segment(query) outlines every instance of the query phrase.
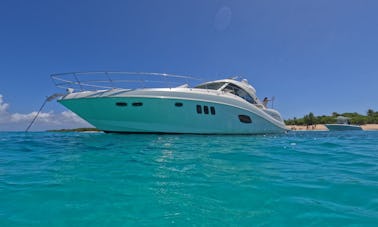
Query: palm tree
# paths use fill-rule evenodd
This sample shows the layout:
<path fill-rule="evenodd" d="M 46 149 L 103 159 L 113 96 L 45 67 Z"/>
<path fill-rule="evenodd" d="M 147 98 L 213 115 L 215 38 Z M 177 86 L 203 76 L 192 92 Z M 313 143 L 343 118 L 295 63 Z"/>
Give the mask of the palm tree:
<path fill-rule="evenodd" d="M 374 116 L 375 112 L 373 109 L 369 109 L 367 112 L 367 116 L 372 117 Z"/>

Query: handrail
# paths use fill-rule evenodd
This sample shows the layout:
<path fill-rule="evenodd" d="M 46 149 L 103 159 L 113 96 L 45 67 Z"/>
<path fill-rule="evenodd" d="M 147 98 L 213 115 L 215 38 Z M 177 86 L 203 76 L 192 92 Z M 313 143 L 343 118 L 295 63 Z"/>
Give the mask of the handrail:
<path fill-rule="evenodd" d="M 144 88 L 152 86 L 147 84 L 154 84 L 157 88 L 156 84 L 160 84 L 160 87 L 176 87 L 185 84 L 190 84 L 189 80 L 198 82 L 202 81 L 200 79 L 190 76 L 177 75 L 173 74 L 149 72 L 137 72 L 115 71 L 84 71 L 82 72 L 75 72 L 55 73 L 50 75 L 51 78 L 56 87 L 68 89 L 70 88 L 82 91 L 101 88 L 105 89 L 118 88 L 129 88 L 133 89 L 142 87 Z M 118 86 L 122 83 L 128 84 L 125 86 Z"/>

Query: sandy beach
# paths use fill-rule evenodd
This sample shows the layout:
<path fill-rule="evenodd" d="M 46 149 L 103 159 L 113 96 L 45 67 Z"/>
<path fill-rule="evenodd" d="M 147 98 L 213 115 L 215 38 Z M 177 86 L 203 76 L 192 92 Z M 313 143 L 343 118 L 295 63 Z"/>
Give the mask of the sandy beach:
<path fill-rule="evenodd" d="M 319 124 L 310 126 L 296 125 L 287 125 L 287 128 L 291 130 L 302 131 L 327 131 L 329 130 L 325 127 L 326 126 L 322 124 Z M 378 130 L 378 124 L 368 124 L 364 125 L 361 125 L 362 129 L 365 130 Z"/>

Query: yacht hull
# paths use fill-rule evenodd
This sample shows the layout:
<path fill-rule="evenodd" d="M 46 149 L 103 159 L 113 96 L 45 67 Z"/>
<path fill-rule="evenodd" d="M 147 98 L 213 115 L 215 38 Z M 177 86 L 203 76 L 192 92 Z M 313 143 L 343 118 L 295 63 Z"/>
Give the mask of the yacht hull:
<path fill-rule="evenodd" d="M 359 125 L 355 125 L 339 124 L 326 124 L 325 126 L 327 127 L 329 131 L 341 131 L 358 130 L 362 130 L 362 129 Z"/>
<path fill-rule="evenodd" d="M 168 133 L 203 134 L 257 134 L 280 133 L 287 131 L 284 124 L 273 119 L 256 107 L 240 106 L 229 103 L 225 103 L 220 100 L 206 101 L 199 99 L 187 99 L 179 97 L 156 96 L 154 97 L 94 97 L 70 98 L 66 97 L 58 101 L 63 105 L 100 130 L 107 132 L 132 133 Z"/>

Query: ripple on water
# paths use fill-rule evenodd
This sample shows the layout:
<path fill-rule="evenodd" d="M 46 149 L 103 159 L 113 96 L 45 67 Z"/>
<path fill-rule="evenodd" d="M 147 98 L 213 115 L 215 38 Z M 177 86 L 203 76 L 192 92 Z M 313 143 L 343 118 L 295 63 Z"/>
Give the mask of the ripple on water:
<path fill-rule="evenodd" d="M 249 136 L 144 135 L 91 134 L 75 133 L 0 133 L 0 225 L 76 225 L 83 223 L 90 225 L 115 225 L 120 224 L 165 225 L 169 224 L 186 225 L 283 225 L 371 225 L 376 223 L 378 215 L 377 189 L 378 175 L 378 132 L 339 133 L 321 132 L 292 132 L 283 135 Z"/>

